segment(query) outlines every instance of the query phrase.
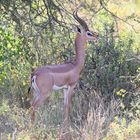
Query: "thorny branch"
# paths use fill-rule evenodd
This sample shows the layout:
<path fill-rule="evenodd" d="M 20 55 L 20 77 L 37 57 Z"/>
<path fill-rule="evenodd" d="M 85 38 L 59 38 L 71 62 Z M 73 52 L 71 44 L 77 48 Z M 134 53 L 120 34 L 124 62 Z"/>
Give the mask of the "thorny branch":
<path fill-rule="evenodd" d="M 4 15 L 10 19 L 5 22 L 11 22 L 13 26 L 14 24 L 12 23 L 16 22 L 17 31 L 20 32 L 22 32 L 23 35 L 27 36 L 26 33 L 29 36 L 36 36 L 36 35 L 41 33 L 43 31 L 42 30 L 50 28 L 52 31 L 57 26 L 64 27 L 68 29 L 70 29 L 71 21 L 72 17 L 71 16 L 72 14 L 66 8 L 64 4 L 57 0 L 42 0 L 42 5 L 40 6 L 39 4 L 40 0 L 36 0 L 36 2 L 33 3 L 33 1 L 29 1 L 21 2 L 23 1 L 17 2 L 19 1 L 10 2 L 9 5 L 4 3 L 2 6 L 3 6 L 3 9 L 2 10 Z M 127 19 L 124 19 L 118 16 L 107 8 L 106 4 L 104 0 L 98 0 L 98 1 L 100 4 L 98 8 L 97 8 L 96 4 L 95 6 L 88 5 L 88 3 L 86 3 L 88 9 L 94 11 L 94 14 L 96 14 L 103 9 L 109 13 L 114 19 L 117 25 L 117 19 L 118 19 L 122 21 L 131 26 L 134 31 L 137 32 L 133 25 L 128 22 Z M 27 32 L 27 28 L 31 30 L 31 33 Z M 67 22 L 65 16 L 65 14 L 67 18 L 68 20 L 69 18 L 70 24 L 67 19 Z M 135 19 L 134 20 L 134 21 L 139 22 L 139 20 Z M 34 29 L 35 33 L 34 35 L 32 33 L 32 32 Z M 35 3 L 36 7 L 34 7 L 34 3 Z M 72 3 L 74 2 L 69 2 Z M 25 28 L 25 32 L 24 30 Z"/>
<path fill-rule="evenodd" d="M 104 10 L 108 12 L 113 18 L 116 18 L 122 21 L 131 26 L 133 30 L 137 33 L 136 29 L 133 27 L 135 26 L 131 24 L 125 20 L 126 19 L 121 18 L 112 12 L 108 9 L 107 8 L 105 5 L 105 4 L 104 0 L 99 0 L 100 5 L 102 6 Z"/>

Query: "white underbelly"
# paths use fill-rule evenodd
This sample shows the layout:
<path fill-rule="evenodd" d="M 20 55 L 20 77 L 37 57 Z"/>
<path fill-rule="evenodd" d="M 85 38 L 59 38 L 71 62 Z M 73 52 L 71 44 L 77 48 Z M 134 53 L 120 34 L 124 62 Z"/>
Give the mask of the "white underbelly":
<path fill-rule="evenodd" d="M 61 86 L 54 85 L 53 88 L 53 90 L 58 90 L 66 88 L 68 88 L 68 86 L 66 85 L 59 87 Z"/>

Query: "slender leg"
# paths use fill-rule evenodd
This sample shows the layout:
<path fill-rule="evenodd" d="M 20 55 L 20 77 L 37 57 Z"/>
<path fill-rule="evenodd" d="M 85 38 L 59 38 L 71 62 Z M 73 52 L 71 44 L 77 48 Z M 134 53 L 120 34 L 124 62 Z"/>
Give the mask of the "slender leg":
<path fill-rule="evenodd" d="M 41 95 L 37 96 L 33 99 L 32 105 L 31 105 L 32 107 L 31 120 L 33 124 L 35 120 L 35 112 L 42 104 L 43 106 L 44 101 L 49 97 L 49 94 L 45 94 L 47 95 L 42 97 Z"/>
<path fill-rule="evenodd" d="M 43 103 L 43 101 L 41 97 L 39 96 L 35 98 L 34 98 L 31 106 L 32 106 L 31 120 L 33 124 L 35 120 L 35 112 L 39 106 L 41 106 Z"/>
<path fill-rule="evenodd" d="M 69 117 L 69 112 L 70 110 L 72 97 L 74 93 L 73 91 L 76 84 L 72 86 L 70 86 L 66 89 L 64 89 L 64 119 L 63 126 L 60 133 L 59 140 L 70 140 L 71 138 L 70 133 L 68 131 Z"/>
<path fill-rule="evenodd" d="M 63 127 L 65 131 L 68 127 L 69 117 L 69 113 L 71 105 L 72 97 L 74 93 L 73 91 L 75 86 L 74 84 L 73 86 L 69 86 L 68 89 L 64 89 L 64 127 Z"/>

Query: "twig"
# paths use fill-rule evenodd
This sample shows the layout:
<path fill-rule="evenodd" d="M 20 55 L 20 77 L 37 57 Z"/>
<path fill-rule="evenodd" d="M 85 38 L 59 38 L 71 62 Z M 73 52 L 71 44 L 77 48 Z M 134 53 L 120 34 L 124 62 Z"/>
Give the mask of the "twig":
<path fill-rule="evenodd" d="M 138 33 L 134 27 L 135 26 L 131 24 L 122 18 L 119 17 L 112 12 L 108 9 L 106 7 L 104 3 L 104 0 L 99 0 L 100 5 L 102 6 L 104 10 L 106 10 L 110 15 L 111 13 L 111 16 L 116 18 L 124 22 L 132 27 L 132 29 L 136 32 L 134 33 Z"/>

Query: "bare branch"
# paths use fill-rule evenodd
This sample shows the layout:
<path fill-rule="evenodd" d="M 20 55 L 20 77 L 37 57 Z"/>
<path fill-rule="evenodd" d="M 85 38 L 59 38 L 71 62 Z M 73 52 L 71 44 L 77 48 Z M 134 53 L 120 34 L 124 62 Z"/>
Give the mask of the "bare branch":
<path fill-rule="evenodd" d="M 133 30 L 137 33 L 136 28 L 135 30 L 134 25 L 131 24 L 124 19 L 119 17 L 108 9 L 107 8 L 105 5 L 104 0 L 99 0 L 100 5 L 102 6 L 104 10 L 108 12 L 111 16 L 120 20 L 131 26 Z"/>

